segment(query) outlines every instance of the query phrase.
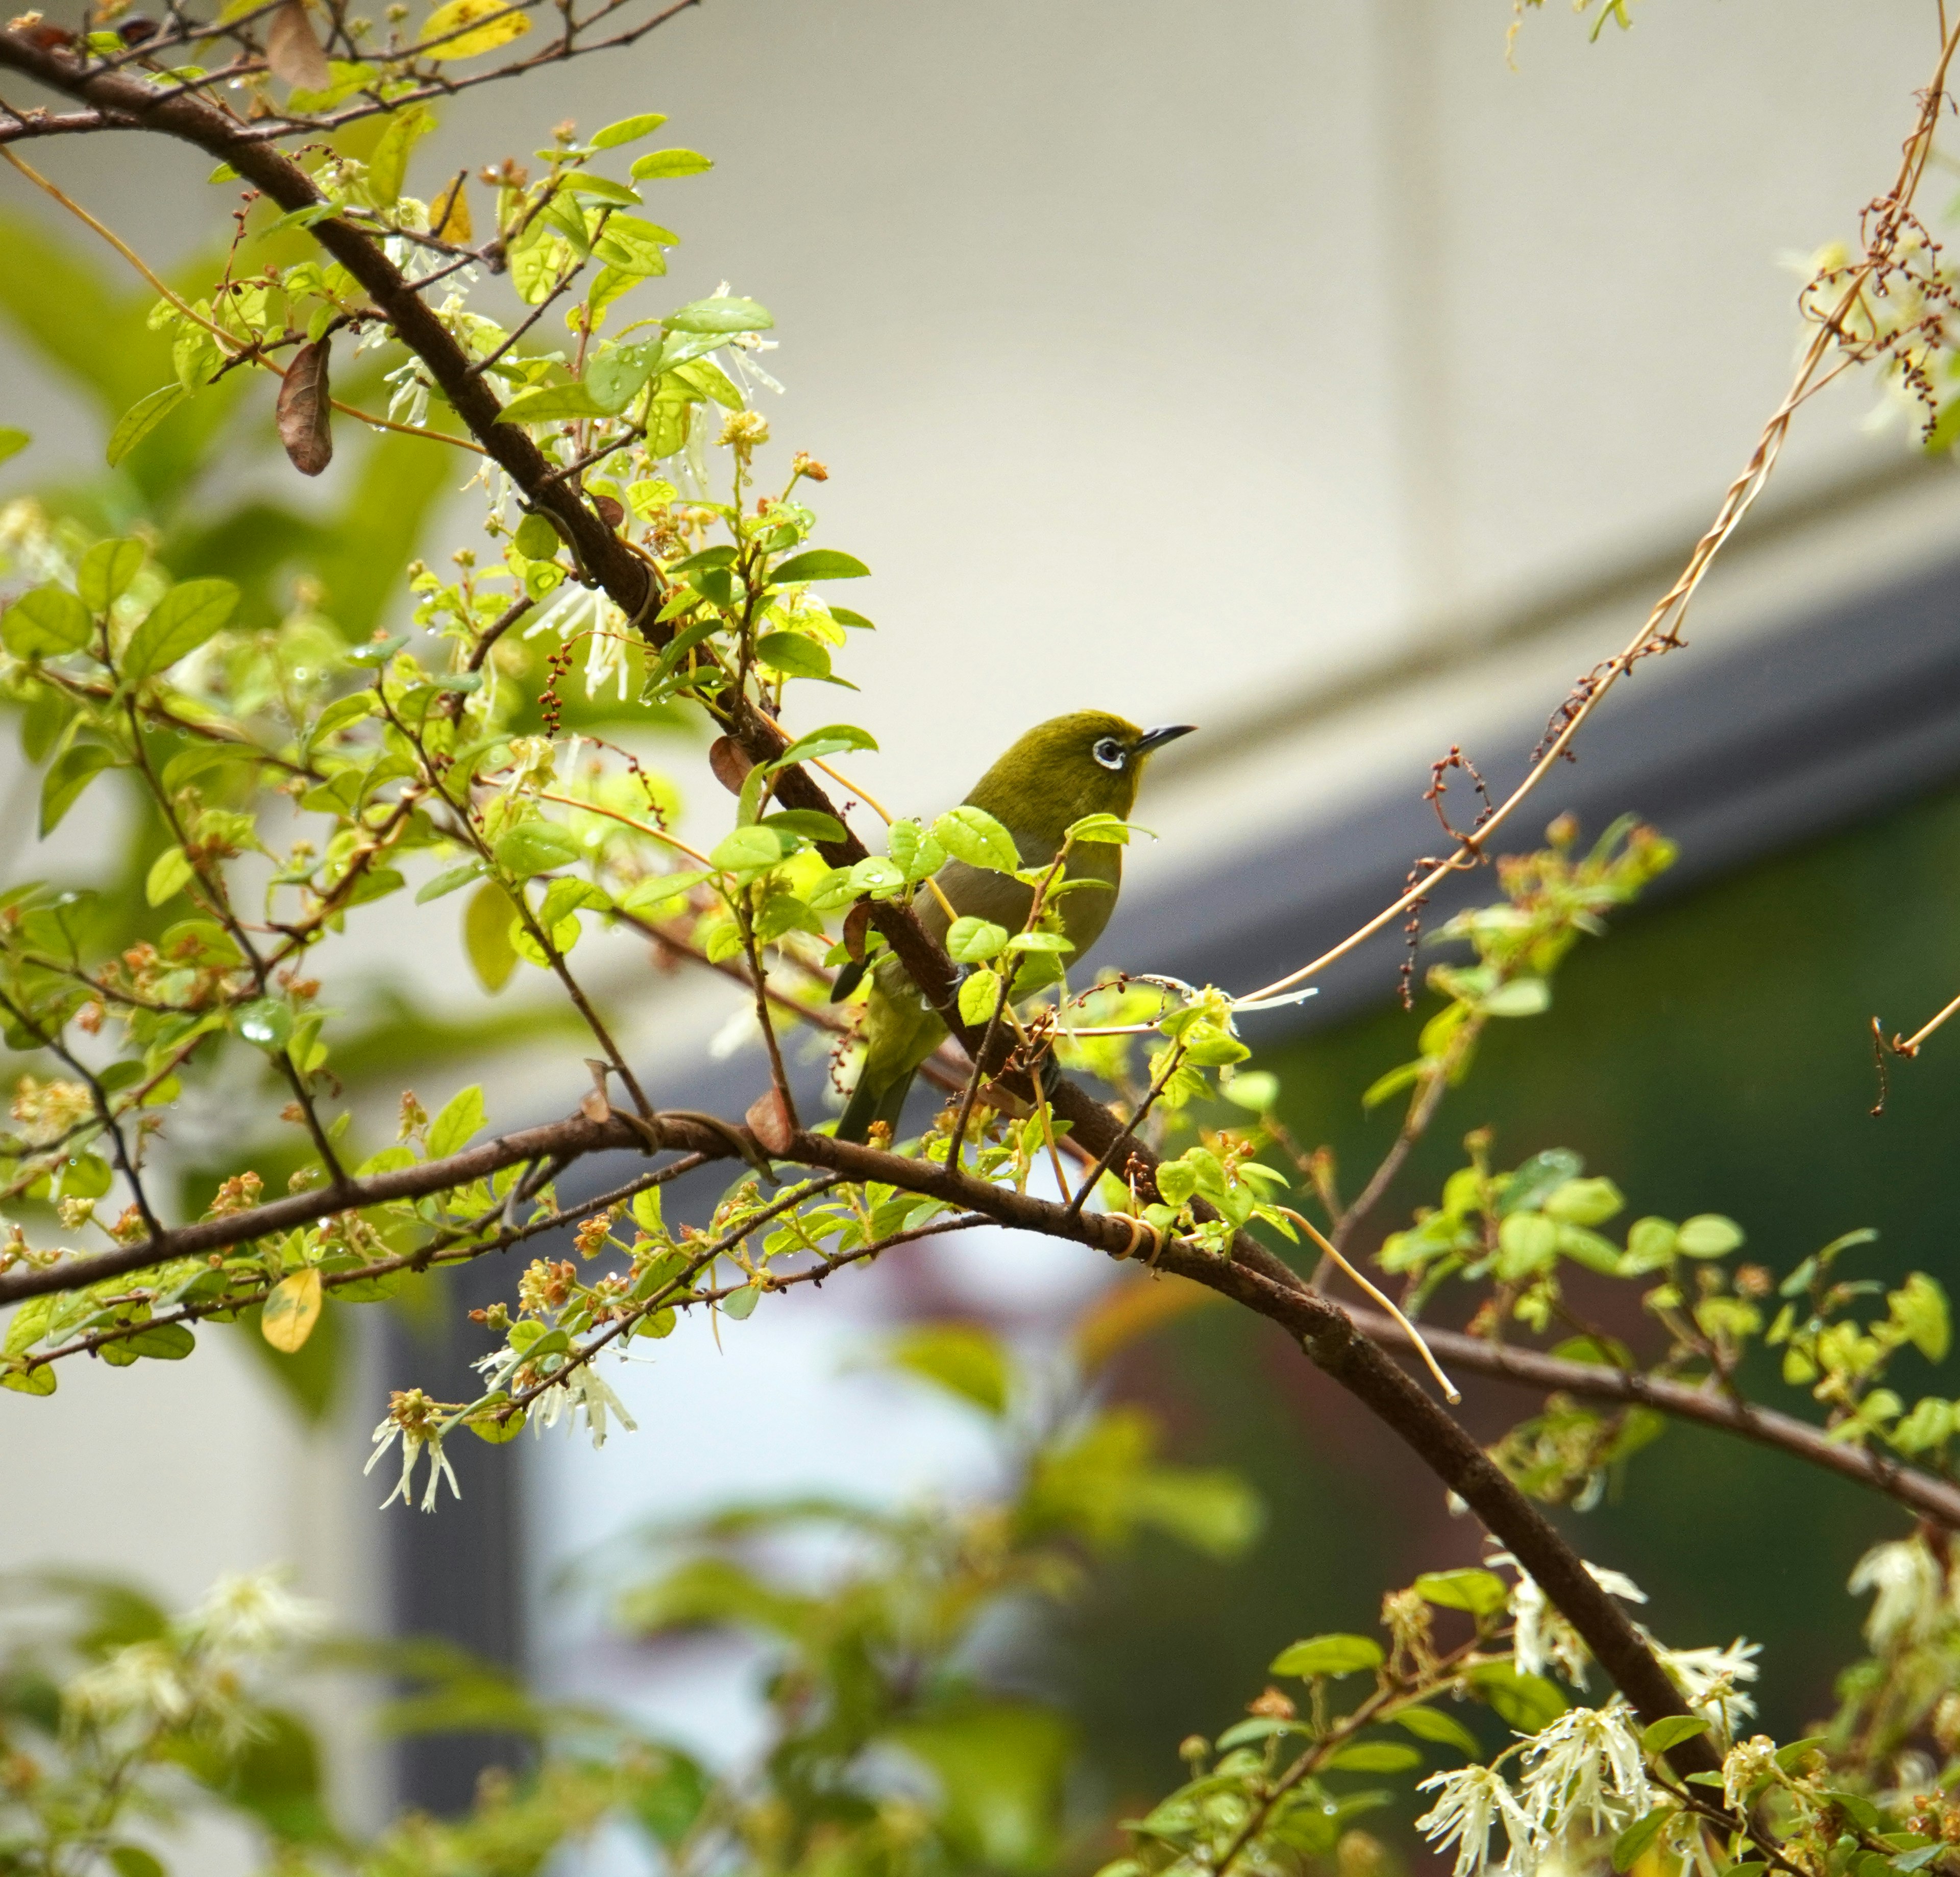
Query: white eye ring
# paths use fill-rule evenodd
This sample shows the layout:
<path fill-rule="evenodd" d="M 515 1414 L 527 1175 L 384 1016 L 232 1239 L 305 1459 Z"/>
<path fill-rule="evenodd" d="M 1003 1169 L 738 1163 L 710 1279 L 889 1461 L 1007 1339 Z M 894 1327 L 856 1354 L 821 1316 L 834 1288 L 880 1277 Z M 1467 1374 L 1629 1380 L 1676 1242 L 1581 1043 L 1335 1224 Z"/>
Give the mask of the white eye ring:
<path fill-rule="evenodd" d="M 1115 738 L 1106 737 L 1097 741 L 1093 746 L 1092 755 L 1100 765 L 1113 771 L 1122 771 L 1127 760 L 1126 753 L 1121 745 Z"/>

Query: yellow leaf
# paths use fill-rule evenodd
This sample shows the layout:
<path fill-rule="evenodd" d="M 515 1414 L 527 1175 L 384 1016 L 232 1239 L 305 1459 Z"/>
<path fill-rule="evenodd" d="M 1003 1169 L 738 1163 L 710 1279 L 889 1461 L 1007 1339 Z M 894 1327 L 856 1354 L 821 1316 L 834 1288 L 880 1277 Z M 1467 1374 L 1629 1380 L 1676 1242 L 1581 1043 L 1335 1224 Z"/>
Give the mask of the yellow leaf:
<path fill-rule="evenodd" d="M 508 0 L 448 0 L 431 15 L 423 30 L 423 43 L 440 40 L 441 43 L 431 45 L 425 56 L 434 60 L 451 60 L 473 56 L 497 49 L 526 34 L 531 28 L 529 17 Z"/>
<path fill-rule="evenodd" d="M 323 1293 L 320 1271 L 310 1266 L 282 1280 L 268 1296 L 262 1315 L 261 1331 L 268 1343 L 284 1354 L 294 1354 L 304 1344 L 317 1324 L 322 1310 Z"/>
<path fill-rule="evenodd" d="M 432 205 L 439 215 L 439 221 L 430 231 L 438 239 L 460 245 L 467 245 L 473 240 L 473 226 L 469 202 L 465 192 L 463 177 L 460 174 L 451 186 Z"/>

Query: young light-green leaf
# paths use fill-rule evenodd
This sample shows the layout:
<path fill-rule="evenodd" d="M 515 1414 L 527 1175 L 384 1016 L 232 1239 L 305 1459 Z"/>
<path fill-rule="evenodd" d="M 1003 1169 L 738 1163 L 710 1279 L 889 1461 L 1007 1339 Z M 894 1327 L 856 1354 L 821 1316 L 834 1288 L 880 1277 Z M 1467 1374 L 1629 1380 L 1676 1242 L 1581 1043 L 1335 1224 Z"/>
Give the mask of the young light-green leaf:
<path fill-rule="evenodd" d="M 1646 1727 L 1641 1735 L 1641 1745 L 1646 1753 L 1661 1755 L 1684 1742 L 1710 1732 L 1710 1723 L 1703 1716 L 1683 1714 L 1665 1716 Z"/>
<path fill-rule="evenodd" d="M 142 541 L 123 538 L 100 541 L 91 547 L 81 562 L 75 580 L 81 602 L 91 613 L 103 614 L 127 590 L 142 571 L 148 552 Z"/>
<path fill-rule="evenodd" d="M 948 955 L 958 962 L 980 963 L 997 956 L 1007 946 L 1010 934 L 1004 927 L 978 917 L 969 915 L 956 919 L 946 937 Z"/>
<path fill-rule="evenodd" d="M 1379 1668 L 1385 1658 L 1379 1645 L 1370 1637 L 1351 1634 L 1324 1634 L 1297 1642 L 1272 1660 L 1268 1670 L 1274 1675 L 1309 1678 L 1325 1675 L 1337 1676 Z"/>
<path fill-rule="evenodd" d="M 52 584 L 25 593 L 0 616 L 0 639 L 15 656 L 25 658 L 60 655 L 87 648 L 95 628 L 88 609 L 76 596 Z"/>
<path fill-rule="evenodd" d="M 444 1158 L 460 1150 L 485 1124 L 487 1118 L 481 1086 L 474 1084 L 464 1087 L 449 1100 L 430 1125 L 427 1140 L 428 1156 L 431 1160 Z"/>
<path fill-rule="evenodd" d="M 676 148 L 649 152 L 633 161 L 630 173 L 635 181 L 676 178 L 702 173 L 713 167 L 713 160 L 693 150 Z"/>
<path fill-rule="evenodd" d="M 662 324 L 670 332 L 727 334 L 770 329 L 774 325 L 773 317 L 756 302 L 743 298 L 717 296 L 690 303 L 667 316 Z"/>
<path fill-rule="evenodd" d="M 43 839 L 56 829 L 94 778 L 116 761 L 113 752 L 100 745 L 79 744 L 71 746 L 50 766 L 43 779 L 40 797 L 39 832 Z"/>
<path fill-rule="evenodd" d="M 870 571 L 866 565 L 853 556 L 834 549 L 809 549 L 781 563 L 771 571 L 772 584 L 780 585 L 800 582 L 868 577 Z"/>
<path fill-rule="evenodd" d="M 171 589 L 137 628 L 129 640 L 123 661 L 124 677 L 137 681 L 168 668 L 199 647 L 224 626 L 237 605 L 240 590 L 229 581 L 213 578 L 187 581 Z"/>
<path fill-rule="evenodd" d="M 1011 835 L 1001 823 L 984 810 L 964 803 L 940 816 L 933 824 L 932 834 L 953 857 L 970 865 L 1009 873 L 1020 868 L 1020 858 Z"/>
<path fill-rule="evenodd" d="M 173 383 L 145 395 L 124 413 L 113 431 L 105 453 L 109 466 L 116 467 L 173 411 L 192 394 L 181 385 Z"/>
<path fill-rule="evenodd" d="M 180 892 L 193 876 L 192 865 L 180 845 L 173 845 L 159 855 L 149 870 L 145 880 L 146 902 L 151 907 L 161 905 Z"/>
<path fill-rule="evenodd" d="M 593 135 L 589 147 L 594 150 L 614 148 L 632 142 L 653 133 L 668 120 L 666 113 L 648 113 L 628 116 L 605 126 Z"/>

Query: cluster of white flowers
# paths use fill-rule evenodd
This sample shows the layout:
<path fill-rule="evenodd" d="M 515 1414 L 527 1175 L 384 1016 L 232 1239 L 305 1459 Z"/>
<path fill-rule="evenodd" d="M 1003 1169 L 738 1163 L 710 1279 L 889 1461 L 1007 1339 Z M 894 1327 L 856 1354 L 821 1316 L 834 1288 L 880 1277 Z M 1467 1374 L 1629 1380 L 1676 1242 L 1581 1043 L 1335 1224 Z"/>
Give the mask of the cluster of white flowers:
<path fill-rule="evenodd" d="M 124 1646 L 68 1683 L 62 1699 L 72 1716 L 85 1725 L 105 1728 L 124 1721 L 180 1727 L 193 1724 L 212 1728 L 224 1739 L 243 1739 L 252 1726 L 240 1672 L 247 1659 L 269 1656 L 320 1631 L 326 1618 L 323 1606 L 293 1595 L 282 1572 L 267 1570 L 220 1577 L 196 1609 L 173 1624 L 167 1634 Z"/>
<path fill-rule="evenodd" d="M 1570 1709 L 1535 1735 L 1522 1741 L 1491 1766 L 1474 1764 L 1433 1776 L 1418 1788 L 1439 1794 L 1433 1809 L 1415 1822 L 1440 1850 L 1456 1846 L 1454 1877 L 1476 1877 L 1491 1865 L 1492 1828 L 1501 1821 L 1508 1841 L 1500 1877 L 1532 1877 L 1576 1827 L 1595 1834 L 1616 1833 L 1648 1811 L 1653 1800 L 1637 1727 L 1626 1705 L 1617 1698 L 1602 1709 Z M 1522 1777 L 1514 1788 L 1498 1768 L 1513 1754 L 1522 1755 Z"/>
<path fill-rule="evenodd" d="M 1507 1840 L 1500 1877 L 1529 1877 L 1557 1866 L 1570 1837 L 1615 1834 L 1649 1812 L 1654 1802 L 1637 1720 L 1623 1700 L 1616 1697 L 1601 1708 L 1570 1708 L 1535 1735 L 1521 1739 L 1489 1766 L 1474 1764 L 1431 1777 L 1418 1789 L 1438 1794 L 1435 1803 L 1416 1825 L 1440 1850 L 1456 1847 L 1455 1877 L 1478 1877 L 1491 1866 L 1493 1829 L 1501 1822 Z M 1727 1647 L 1669 1650 L 1641 1630 L 1691 1708 L 1703 1714 L 1725 1738 L 1755 1709 L 1736 1685 L 1755 1679 L 1758 1648 L 1739 1639 Z M 1573 1687 L 1584 1687 L 1589 1657 L 1580 1638 L 1510 1554 L 1497 1551 L 1488 1561 L 1516 1574 L 1510 1601 L 1514 1665 L 1520 1674 L 1541 1675 L 1550 1667 Z M 1586 1568 L 1602 1589 L 1627 1602 L 1645 1603 L 1645 1593 L 1624 1574 L 1587 1563 Z M 1774 1742 L 1752 1742 L 1730 1755 L 1736 1778 L 1748 1784 L 1758 1745 L 1773 1755 Z M 1520 1764 L 1515 1786 L 1500 1769 L 1514 1756 Z"/>

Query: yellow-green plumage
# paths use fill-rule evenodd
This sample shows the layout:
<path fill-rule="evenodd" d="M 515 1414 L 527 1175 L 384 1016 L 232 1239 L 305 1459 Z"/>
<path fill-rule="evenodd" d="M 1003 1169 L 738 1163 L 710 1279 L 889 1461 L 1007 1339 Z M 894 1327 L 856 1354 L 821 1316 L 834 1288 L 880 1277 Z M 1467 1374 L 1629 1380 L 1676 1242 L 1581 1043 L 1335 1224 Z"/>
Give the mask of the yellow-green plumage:
<path fill-rule="evenodd" d="M 1011 833 L 1024 868 L 1052 863 L 1069 827 L 1090 814 L 1131 815 L 1143 765 L 1152 750 L 1192 727 L 1177 725 L 1148 731 L 1111 714 L 1084 711 L 1048 720 L 1023 734 L 988 770 L 965 800 L 989 813 Z M 858 1086 L 835 1130 L 839 1138 L 863 1142 L 873 1121 L 883 1119 L 894 1130 L 915 1071 L 945 1037 L 945 1026 L 895 958 L 888 958 L 873 972 L 864 1029 L 866 1055 Z M 1055 906 L 1075 964 L 1099 937 L 1114 909 L 1121 879 L 1122 845 L 1078 842 L 1071 851 L 1064 878 L 1086 883 L 1060 896 Z M 1032 889 L 1012 877 L 953 860 L 934 878 L 956 916 L 976 915 L 1016 932 L 1023 928 L 1032 903 Z M 922 926 L 943 943 L 950 921 L 938 896 L 927 889 L 914 902 Z"/>

